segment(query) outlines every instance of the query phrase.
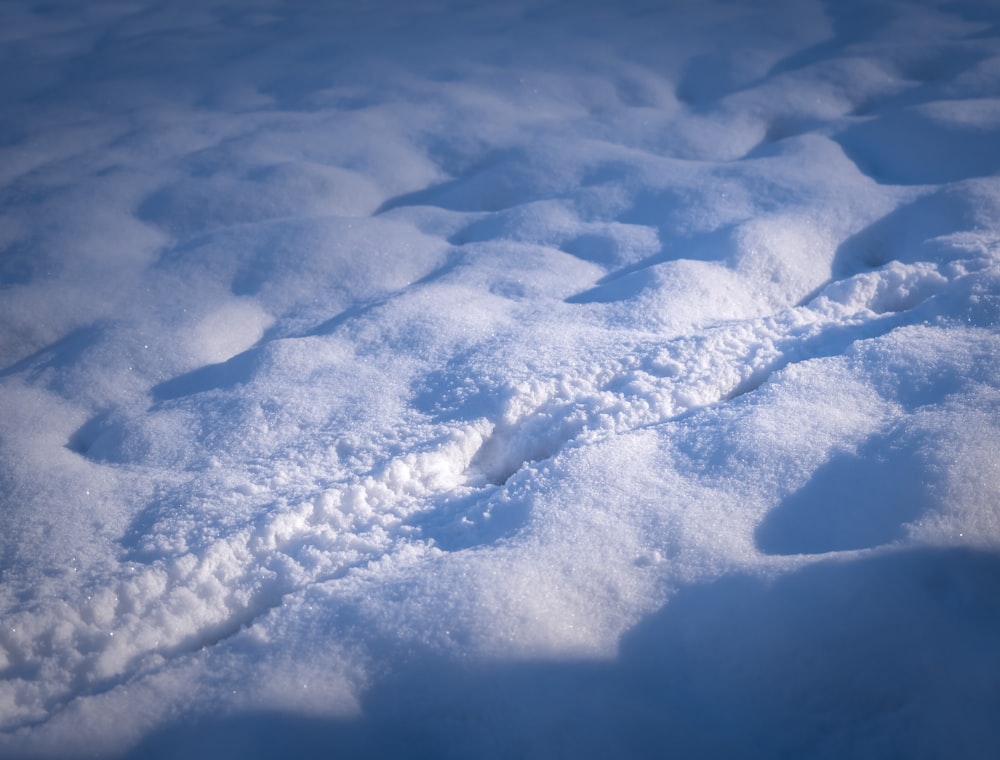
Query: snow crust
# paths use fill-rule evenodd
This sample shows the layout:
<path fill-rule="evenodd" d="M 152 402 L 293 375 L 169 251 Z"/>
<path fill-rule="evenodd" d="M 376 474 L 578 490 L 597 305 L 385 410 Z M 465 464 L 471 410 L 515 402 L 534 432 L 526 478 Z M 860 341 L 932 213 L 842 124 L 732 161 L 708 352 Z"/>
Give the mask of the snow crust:
<path fill-rule="evenodd" d="M 9 2 L 0 7 L 0 640 L 0 757 L 986 757 L 1000 753 L 1000 5 L 929 0 L 808 0 L 289 2 Z"/>

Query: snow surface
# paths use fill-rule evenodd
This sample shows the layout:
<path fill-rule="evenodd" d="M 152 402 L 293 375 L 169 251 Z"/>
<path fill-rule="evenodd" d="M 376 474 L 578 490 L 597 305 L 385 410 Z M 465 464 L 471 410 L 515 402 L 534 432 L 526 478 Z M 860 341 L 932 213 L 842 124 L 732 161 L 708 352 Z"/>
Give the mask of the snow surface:
<path fill-rule="evenodd" d="M 300 1 L 4 0 L 0 8 L 0 757 L 999 757 L 1000 746 L 1000 4 L 932 0 Z"/>

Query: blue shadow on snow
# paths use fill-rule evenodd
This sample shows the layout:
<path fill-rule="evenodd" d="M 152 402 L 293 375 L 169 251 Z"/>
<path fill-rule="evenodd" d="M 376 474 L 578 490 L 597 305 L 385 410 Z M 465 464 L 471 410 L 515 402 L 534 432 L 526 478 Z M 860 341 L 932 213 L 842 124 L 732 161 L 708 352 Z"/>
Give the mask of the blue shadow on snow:
<path fill-rule="evenodd" d="M 364 695 L 360 719 L 325 719 L 278 712 L 182 720 L 149 736 L 126 757 L 153 760 L 229 757 L 258 758 L 368 757 L 391 758 L 663 758 L 829 758 L 938 757 L 993 758 L 1000 755 L 1000 585 L 1000 555 L 964 549 L 921 549 L 817 562 L 773 580 L 737 575 L 682 590 L 623 637 L 618 658 L 611 661 L 542 661 L 463 664 L 433 656 L 383 654 L 392 674 Z"/>

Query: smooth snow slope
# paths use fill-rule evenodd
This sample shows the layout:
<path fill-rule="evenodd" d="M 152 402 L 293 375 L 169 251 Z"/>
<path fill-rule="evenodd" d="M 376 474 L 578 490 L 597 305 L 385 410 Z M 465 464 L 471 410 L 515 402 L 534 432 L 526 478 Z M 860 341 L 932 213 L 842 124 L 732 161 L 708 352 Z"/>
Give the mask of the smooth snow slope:
<path fill-rule="evenodd" d="M 252 2 L 120 0 L 36 3 L 8 0 L 0 5 L 0 757 L 997 757 L 1000 753 L 1000 4 L 855 0 Z"/>

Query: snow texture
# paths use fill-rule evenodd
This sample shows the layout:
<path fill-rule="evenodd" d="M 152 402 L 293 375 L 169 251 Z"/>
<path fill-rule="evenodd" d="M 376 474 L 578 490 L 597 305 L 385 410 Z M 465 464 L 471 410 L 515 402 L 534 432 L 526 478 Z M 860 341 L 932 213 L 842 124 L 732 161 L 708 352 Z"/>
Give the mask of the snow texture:
<path fill-rule="evenodd" d="M 1000 752 L 1000 3 L 932 0 L 428 0 L 371 2 L 171 0 L 0 2 L 0 758 L 215 758 L 219 757 L 554 758 L 996 758 Z"/>

